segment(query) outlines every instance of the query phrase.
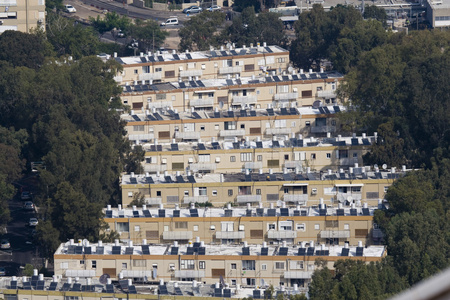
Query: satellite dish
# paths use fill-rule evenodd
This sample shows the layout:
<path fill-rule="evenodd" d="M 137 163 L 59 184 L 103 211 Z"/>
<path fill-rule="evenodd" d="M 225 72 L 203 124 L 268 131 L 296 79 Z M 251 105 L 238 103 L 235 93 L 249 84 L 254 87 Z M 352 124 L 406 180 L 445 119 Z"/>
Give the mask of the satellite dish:
<path fill-rule="evenodd" d="M 375 169 L 379 167 L 378 166 L 377 164 L 374 164 L 374 167 Z"/>
<path fill-rule="evenodd" d="M 383 170 L 387 169 L 387 164 L 383 164 L 382 167 L 382 169 L 385 169 Z"/>
<path fill-rule="evenodd" d="M 107 279 L 111 278 L 110 277 L 110 275 L 108 274 L 104 274 L 100 276 L 99 281 L 99 282 L 103 284 L 107 284 Z"/>
<path fill-rule="evenodd" d="M 316 102 L 315 100 L 312 106 L 314 109 L 318 109 L 321 105 L 321 101 L 320 100 L 316 100 Z"/>

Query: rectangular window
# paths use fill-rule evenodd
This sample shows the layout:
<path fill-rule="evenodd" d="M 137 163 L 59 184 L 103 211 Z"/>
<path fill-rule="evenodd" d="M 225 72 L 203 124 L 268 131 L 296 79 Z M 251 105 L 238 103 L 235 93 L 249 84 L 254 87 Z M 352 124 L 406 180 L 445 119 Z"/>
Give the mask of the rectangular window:
<path fill-rule="evenodd" d="M 327 159 L 331 159 L 331 153 L 326 153 L 326 155 Z"/>
<path fill-rule="evenodd" d="M 232 196 L 233 195 L 233 191 L 234 190 L 230 189 L 228 191 L 228 196 Z"/>
<path fill-rule="evenodd" d="M 217 190 L 213 190 L 212 192 L 212 196 L 217 196 L 218 194 Z"/>
<path fill-rule="evenodd" d="M 199 269 L 206 269 L 206 262 L 204 261 L 199 261 Z"/>
<path fill-rule="evenodd" d="M 227 121 L 229 122 L 224 122 L 224 129 L 227 130 L 235 130 L 236 128 L 236 122 L 234 121 Z"/>
<path fill-rule="evenodd" d="M 187 222 L 175 222 L 175 228 L 178 229 L 187 229 L 188 227 L 188 226 Z"/>
<path fill-rule="evenodd" d="M 255 261 L 253 260 L 243 260 L 242 263 L 242 270 L 255 270 Z"/>
<path fill-rule="evenodd" d="M 162 68 L 155 68 L 155 72 L 162 72 Z"/>
<path fill-rule="evenodd" d="M 158 138 L 162 139 L 166 139 L 170 138 L 170 131 L 161 131 L 159 132 L 158 133 Z"/>
<path fill-rule="evenodd" d="M 375 199 L 379 198 L 379 193 L 377 192 L 366 192 L 366 198 L 369 199 Z"/>
<path fill-rule="evenodd" d="M 129 232 L 129 223 L 127 222 L 117 222 L 116 225 L 116 231 L 120 233 L 121 232 Z"/>
<path fill-rule="evenodd" d="M 257 157 L 257 161 L 262 161 L 263 160 L 263 156 L 262 155 L 258 155 Z"/>
<path fill-rule="evenodd" d="M 366 238 L 368 235 L 368 229 L 355 229 L 355 237 L 358 238 Z"/>
<path fill-rule="evenodd" d="M 267 264 L 262 264 L 261 266 L 261 270 L 267 270 Z"/>
<path fill-rule="evenodd" d="M 199 187 L 199 196 L 207 196 L 207 188 L 205 187 Z"/>
<path fill-rule="evenodd" d="M 194 270 L 195 268 L 195 261 L 193 260 L 181 260 L 181 264 L 180 265 L 181 269 L 188 270 Z"/>
<path fill-rule="evenodd" d="M 349 230 L 349 224 L 344 224 L 344 230 Z"/>
<path fill-rule="evenodd" d="M 326 220 L 325 222 L 325 226 L 328 228 L 335 228 L 339 227 L 339 224 L 337 220 Z"/>
<path fill-rule="evenodd" d="M 84 260 L 80 260 L 80 265 L 84 265 L 85 263 L 85 261 Z"/>
<path fill-rule="evenodd" d="M 175 77 L 175 71 L 165 71 L 165 77 L 167 78 L 171 78 Z"/>
<path fill-rule="evenodd" d="M 232 263 L 231 265 L 231 269 L 234 270 L 238 267 L 237 266 L 236 263 Z"/>
<path fill-rule="evenodd" d="M 250 230 L 250 238 L 252 239 L 256 239 L 263 238 L 264 236 L 263 230 L 255 229 L 254 230 Z"/>
<path fill-rule="evenodd" d="M 277 270 L 281 270 L 285 269 L 285 263 L 283 262 L 275 262 L 275 269 Z"/>
<path fill-rule="evenodd" d="M 97 265 L 96 260 L 92 260 L 94 261 L 91 261 L 91 265 L 92 269 L 96 269 Z"/>
<path fill-rule="evenodd" d="M 230 162 L 236 162 L 236 157 L 234 156 L 230 156 Z"/>
<path fill-rule="evenodd" d="M 251 186 L 239 186 L 238 189 L 238 195 L 251 195 Z"/>
<path fill-rule="evenodd" d="M 134 231 L 136 232 L 140 232 L 140 226 L 139 225 L 135 225 L 134 227 Z"/>
<path fill-rule="evenodd" d="M 166 94 L 156 94 L 156 100 L 165 100 L 166 98 Z"/>
<path fill-rule="evenodd" d="M 199 228 L 198 225 L 194 225 L 193 227 L 193 231 L 196 232 L 198 232 Z"/>
<path fill-rule="evenodd" d="M 184 164 L 183 162 L 177 163 L 173 162 L 175 163 L 172 163 L 172 168 L 173 170 L 184 171 Z"/>
<path fill-rule="evenodd" d="M 133 109 L 141 109 L 143 107 L 143 103 L 141 102 L 136 102 L 138 103 L 133 103 L 132 106 Z"/>
<path fill-rule="evenodd" d="M 256 189 L 256 195 L 261 195 L 261 189 Z"/>
<path fill-rule="evenodd" d="M 320 224 L 315 224 L 314 227 L 315 230 L 320 230 Z"/>
<path fill-rule="evenodd" d="M 306 225 L 305 227 L 305 223 L 300 223 L 302 224 L 296 224 L 296 230 L 303 231 L 305 231 Z"/>
<path fill-rule="evenodd" d="M 253 153 L 241 153 L 240 156 L 240 161 L 243 162 L 249 162 L 253 161 L 252 156 Z"/>
<path fill-rule="evenodd" d="M 348 150 L 339 150 L 339 158 L 348 158 Z"/>
<path fill-rule="evenodd" d="M 127 268 L 127 263 L 122 263 L 122 270 L 126 270 Z"/>
<path fill-rule="evenodd" d="M 244 66 L 245 71 L 254 71 L 255 67 L 254 64 L 249 64 Z"/>
<path fill-rule="evenodd" d="M 255 128 L 250 128 L 249 130 L 251 135 L 252 134 L 261 134 L 261 128 L 259 127 Z"/>
<path fill-rule="evenodd" d="M 268 230 L 275 230 L 276 226 L 275 224 L 268 224 Z"/>
<path fill-rule="evenodd" d="M 146 262 L 148 262 L 144 259 L 137 259 L 133 260 L 133 267 L 145 267 L 147 266 Z"/>
<path fill-rule="evenodd" d="M 312 96 L 312 90 L 308 90 L 310 91 L 302 91 L 302 98 L 311 98 Z"/>
<path fill-rule="evenodd" d="M 279 160 L 268 160 L 267 163 L 268 168 L 275 168 L 279 167 Z"/>

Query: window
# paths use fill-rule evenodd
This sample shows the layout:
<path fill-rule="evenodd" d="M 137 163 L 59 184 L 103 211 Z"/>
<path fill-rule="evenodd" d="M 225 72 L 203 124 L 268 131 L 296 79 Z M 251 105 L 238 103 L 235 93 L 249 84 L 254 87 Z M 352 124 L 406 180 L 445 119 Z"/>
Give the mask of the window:
<path fill-rule="evenodd" d="M 181 269 L 187 270 L 185 269 L 190 270 L 196 269 L 195 268 L 195 261 L 193 260 L 181 260 L 181 265 L 180 263 Z"/>
<path fill-rule="evenodd" d="M 249 64 L 244 66 L 245 71 L 254 71 L 254 67 L 255 67 L 252 63 L 251 65 Z"/>
<path fill-rule="evenodd" d="M 316 159 L 316 154 L 315 153 L 311 153 L 311 159 Z"/>
<path fill-rule="evenodd" d="M 232 263 L 231 265 L 231 269 L 234 270 L 237 268 L 236 263 Z"/>
<path fill-rule="evenodd" d="M 352 156 L 354 157 L 352 158 L 357 158 L 358 157 L 358 153 L 356 152 L 354 152 Z"/>
<path fill-rule="evenodd" d="M 239 186 L 238 189 L 238 195 L 251 195 L 251 186 Z"/>
<path fill-rule="evenodd" d="M 121 232 L 129 232 L 129 223 L 125 222 L 117 222 L 116 225 L 116 231 Z"/>
<path fill-rule="evenodd" d="M 349 230 L 349 224 L 344 224 L 344 230 Z"/>
<path fill-rule="evenodd" d="M 138 69 L 134 69 L 134 74 L 138 74 Z"/>
<path fill-rule="evenodd" d="M 245 129 L 245 124 L 241 124 L 240 127 L 241 129 Z"/>
<path fill-rule="evenodd" d="M 385 186 L 384 189 L 385 194 L 388 190 L 389 186 Z"/>
<path fill-rule="evenodd" d="M 284 159 L 287 160 L 289 160 L 289 155 L 287 154 L 288 155 L 284 155 Z"/>
<path fill-rule="evenodd" d="M 166 98 L 166 94 L 156 94 L 156 100 L 165 100 Z"/>
<path fill-rule="evenodd" d="M 278 93 L 288 93 L 289 89 L 289 86 L 287 85 L 281 85 L 277 87 Z"/>
<path fill-rule="evenodd" d="M 146 264 L 146 260 L 144 259 L 137 259 L 133 260 L 133 267 L 144 267 L 148 266 Z"/>
<path fill-rule="evenodd" d="M 189 191 L 187 190 L 184 191 L 184 196 L 189 196 Z"/>
<path fill-rule="evenodd" d="M 84 260 L 80 260 L 80 265 L 84 265 L 85 263 L 85 261 Z"/>
<path fill-rule="evenodd" d="M 200 131 L 205 131 L 205 126 L 200 126 Z"/>
<path fill-rule="evenodd" d="M 375 199 L 379 198 L 379 193 L 377 192 L 366 192 L 366 198 L 369 199 Z"/>
<path fill-rule="evenodd" d="M 199 187 L 199 196 L 206 196 L 207 194 L 207 188 L 205 187 Z"/>
<path fill-rule="evenodd" d="M 156 195 L 157 197 L 161 197 L 161 191 L 156 191 Z"/>
<path fill-rule="evenodd" d="M 366 238 L 368 234 L 368 229 L 355 229 L 355 237 L 358 238 Z"/>
<path fill-rule="evenodd" d="M 268 224 L 268 230 L 275 230 L 276 229 L 276 225 L 274 224 Z"/>
<path fill-rule="evenodd" d="M 279 160 L 268 160 L 267 163 L 268 167 L 271 168 L 275 168 L 279 167 Z"/>
<path fill-rule="evenodd" d="M 134 125 L 133 128 L 134 131 L 144 131 L 144 125 Z"/>
<path fill-rule="evenodd" d="M 339 158 L 348 158 L 348 150 L 339 150 Z"/>
<path fill-rule="evenodd" d="M 312 96 L 312 90 L 308 90 L 310 91 L 302 91 L 302 98 L 311 98 Z"/>
<path fill-rule="evenodd" d="M 284 194 L 288 194 L 289 192 L 289 188 L 284 188 Z"/>
<path fill-rule="evenodd" d="M 220 128 L 218 124 L 215 124 L 215 130 L 219 130 Z"/>
<path fill-rule="evenodd" d="M 172 163 L 172 169 L 175 170 L 184 170 L 184 164 L 183 162 L 179 163 L 174 163 L 176 162 Z"/>
<path fill-rule="evenodd" d="M 136 232 L 140 232 L 140 226 L 139 225 L 135 225 L 134 227 L 134 231 Z"/>
<path fill-rule="evenodd" d="M 305 226 L 306 228 L 305 223 L 300 223 L 302 224 L 296 224 L 296 230 L 305 231 Z"/>
<path fill-rule="evenodd" d="M 314 227 L 315 230 L 320 230 L 320 224 L 315 224 Z"/>
<path fill-rule="evenodd" d="M 236 157 L 234 156 L 230 156 L 230 162 L 236 162 Z"/>
<path fill-rule="evenodd" d="M 96 260 L 92 260 L 94 261 L 91 261 L 91 265 L 92 269 L 96 269 L 97 265 Z"/>
<path fill-rule="evenodd" d="M 261 270 L 267 270 L 267 264 L 262 264 L 261 266 Z"/>
<path fill-rule="evenodd" d="M 175 71 L 165 71 L 165 77 L 167 78 L 171 78 L 175 77 Z"/>
<path fill-rule="evenodd" d="M 212 192 L 212 196 L 217 196 L 218 194 L 217 190 L 213 190 Z"/>
<path fill-rule="evenodd" d="M 228 196 L 232 196 L 233 195 L 233 191 L 234 190 L 230 189 L 228 191 Z"/>
<path fill-rule="evenodd" d="M 339 224 L 337 220 L 326 220 L 325 223 L 325 227 L 328 228 L 335 228 L 339 227 Z"/>
<path fill-rule="evenodd" d="M 281 270 L 285 269 L 285 263 L 283 262 L 275 262 L 275 269 L 277 270 Z"/>
<path fill-rule="evenodd" d="M 302 261 L 297 261 L 296 264 L 296 269 L 303 269 L 304 267 L 304 262 Z"/>
<path fill-rule="evenodd" d="M 199 261 L 199 269 L 206 269 L 206 262 L 204 261 Z"/>
<path fill-rule="evenodd" d="M 162 72 L 162 68 L 155 68 L 155 72 Z"/>
<path fill-rule="evenodd" d="M 261 134 L 261 128 L 259 127 L 253 127 L 255 128 L 250 128 L 250 134 Z"/>
<path fill-rule="evenodd" d="M 210 162 L 210 154 L 199 154 L 198 159 L 199 157 L 199 162 Z"/>
<path fill-rule="evenodd" d="M 241 153 L 240 156 L 240 161 L 243 162 L 250 162 L 254 159 L 252 159 L 252 154 L 254 153 L 249 152 L 251 153 Z"/>
<path fill-rule="evenodd" d="M 196 232 L 198 232 L 199 228 L 198 225 L 194 225 L 193 227 L 193 231 Z"/>
<path fill-rule="evenodd" d="M 261 195 L 261 189 L 256 189 L 256 195 Z"/>
<path fill-rule="evenodd" d="M 263 156 L 262 155 L 258 155 L 257 157 L 257 161 L 262 161 L 263 160 Z"/>
<path fill-rule="evenodd" d="M 224 122 L 224 129 L 227 130 L 235 130 L 236 128 L 236 122 L 234 121 L 226 121 L 228 122 Z"/>
<path fill-rule="evenodd" d="M 175 228 L 178 229 L 186 229 L 188 228 L 187 223 L 188 222 L 175 222 Z"/>
<path fill-rule="evenodd" d="M 242 263 L 242 270 L 255 270 L 255 261 L 253 260 L 243 260 Z"/>
<path fill-rule="evenodd" d="M 310 126 L 310 121 L 306 121 L 305 124 L 305 126 Z"/>
<path fill-rule="evenodd" d="M 133 197 L 133 192 L 128 192 L 128 197 Z"/>
<path fill-rule="evenodd" d="M 122 270 L 126 270 L 127 268 L 127 263 L 122 263 Z"/>
<path fill-rule="evenodd" d="M 331 159 L 331 153 L 326 153 L 326 155 L 327 159 Z"/>

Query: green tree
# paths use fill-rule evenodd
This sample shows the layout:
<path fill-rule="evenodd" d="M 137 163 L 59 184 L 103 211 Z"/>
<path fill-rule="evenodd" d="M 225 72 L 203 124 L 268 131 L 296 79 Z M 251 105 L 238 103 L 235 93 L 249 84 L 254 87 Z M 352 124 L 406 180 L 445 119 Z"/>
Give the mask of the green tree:
<path fill-rule="evenodd" d="M 258 0 L 235 0 L 233 4 L 233 10 L 238 11 L 236 12 L 241 12 L 246 8 L 253 7 L 255 12 L 259 13 L 261 10 L 261 2 Z"/>
<path fill-rule="evenodd" d="M 386 26 L 387 16 L 386 10 L 384 8 L 375 6 L 376 5 L 366 5 L 364 9 L 364 19 L 374 19 L 379 21 L 384 25 L 382 26 Z"/>
<path fill-rule="evenodd" d="M 97 32 L 102 36 L 105 32 L 112 31 L 112 35 L 116 40 L 118 38 L 117 33 L 118 30 L 127 31 L 131 24 L 131 20 L 125 16 L 121 16 L 115 12 L 108 12 L 103 18 L 99 14 L 96 18 L 90 17 L 89 19 L 92 25 Z M 115 29 L 116 31 L 112 30 Z"/>
<path fill-rule="evenodd" d="M 128 153 L 126 158 L 124 162 L 125 164 L 125 172 L 129 173 L 134 172 L 139 174 L 144 172 L 142 171 L 144 171 L 143 167 L 141 163 L 145 160 L 145 150 L 140 145 L 134 146 L 132 150 Z"/>
<path fill-rule="evenodd" d="M 128 32 L 129 36 L 137 40 L 139 44 L 139 50 L 147 52 L 151 50 L 154 51 L 160 48 L 163 44 L 165 40 L 169 35 L 168 31 L 163 31 L 157 22 L 152 20 L 148 20 L 144 21 L 137 19 L 134 24 L 129 25 Z"/>

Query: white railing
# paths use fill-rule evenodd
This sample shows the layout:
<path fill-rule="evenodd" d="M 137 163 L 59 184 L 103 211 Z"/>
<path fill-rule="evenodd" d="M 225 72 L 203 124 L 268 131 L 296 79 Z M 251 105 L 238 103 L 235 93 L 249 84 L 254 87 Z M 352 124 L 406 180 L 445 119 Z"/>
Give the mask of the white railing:
<path fill-rule="evenodd" d="M 302 168 L 302 162 L 300 161 L 285 161 L 284 163 L 284 167 L 287 168 L 291 168 L 289 169 L 296 168 Z"/>
<path fill-rule="evenodd" d="M 298 98 L 298 93 L 279 93 L 281 94 L 276 94 L 274 95 L 274 99 L 275 101 L 284 100 L 294 100 Z"/>
<path fill-rule="evenodd" d="M 156 102 L 149 102 L 148 101 L 147 106 L 149 109 L 154 108 L 163 108 L 172 107 L 172 102 L 166 101 L 160 101 Z"/>
<path fill-rule="evenodd" d="M 339 160 L 339 164 L 342 166 L 352 166 L 356 163 L 359 163 L 358 158 L 340 158 Z"/>
<path fill-rule="evenodd" d="M 180 71 L 180 77 L 187 77 L 202 76 L 202 70 L 188 70 L 184 71 Z"/>
<path fill-rule="evenodd" d="M 225 74 L 240 73 L 242 69 L 241 67 L 237 66 L 233 67 L 225 67 L 219 68 L 219 74 Z"/>
<path fill-rule="evenodd" d="M 240 203 L 258 202 L 261 202 L 261 195 L 238 195 L 237 198 L 237 202 Z"/>
<path fill-rule="evenodd" d="M 152 140 L 154 139 L 154 135 L 153 133 L 150 133 L 146 134 L 132 134 L 128 135 L 128 139 L 132 141 L 140 140 Z"/>
<path fill-rule="evenodd" d="M 205 277 L 205 271 L 199 270 L 176 270 L 175 273 L 175 277 L 178 278 L 201 278 Z"/>
<path fill-rule="evenodd" d="M 212 163 L 193 163 L 189 165 L 189 169 L 192 171 L 197 171 L 210 170 L 214 170 L 216 169 L 216 165 Z"/>
<path fill-rule="evenodd" d="M 122 270 L 121 272 L 124 278 L 144 278 L 146 277 L 151 278 L 153 271 L 135 270 Z"/>
<path fill-rule="evenodd" d="M 207 196 L 186 196 L 183 198 L 183 202 L 186 204 L 193 203 L 204 203 L 209 201 L 209 197 Z"/>
<path fill-rule="evenodd" d="M 245 237 L 245 232 L 243 231 L 218 231 L 220 232 L 216 232 L 216 238 L 219 239 L 244 239 Z"/>
<path fill-rule="evenodd" d="M 313 271 L 285 271 L 284 274 L 284 278 L 289 279 L 310 279 L 313 273 Z"/>
<path fill-rule="evenodd" d="M 262 162 L 247 162 L 244 164 L 244 168 L 247 169 L 262 169 L 263 167 L 263 166 Z"/>
<path fill-rule="evenodd" d="M 163 234 L 163 239 L 166 240 L 187 240 L 192 239 L 193 235 L 192 231 L 164 231 Z"/>
<path fill-rule="evenodd" d="M 145 203 L 148 205 L 158 205 L 162 203 L 162 198 L 160 197 L 153 197 L 149 198 L 145 198 Z"/>
<path fill-rule="evenodd" d="M 350 238 L 350 230 L 324 230 L 320 232 L 321 239 L 322 238 Z"/>
<path fill-rule="evenodd" d="M 166 171 L 167 169 L 167 165 L 153 164 L 145 164 L 144 167 L 144 171 L 147 172 L 154 173 L 159 171 L 160 172 Z"/>
<path fill-rule="evenodd" d="M 362 194 L 358 193 L 337 193 L 336 197 L 339 202 L 342 202 L 348 200 L 362 200 Z"/>
<path fill-rule="evenodd" d="M 321 133 L 334 132 L 336 131 L 336 127 L 334 126 L 311 126 L 310 129 L 312 133 Z"/>
<path fill-rule="evenodd" d="M 257 97 L 255 96 L 233 96 L 232 99 L 232 105 L 239 105 L 252 104 L 257 102 Z"/>
<path fill-rule="evenodd" d="M 214 98 L 204 98 L 200 99 L 194 99 L 189 102 L 190 107 L 198 107 L 213 106 L 214 102 Z"/>
<path fill-rule="evenodd" d="M 336 90 L 324 90 L 322 91 L 318 91 L 315 97 L 328 99 L 332 98 L 336 98 Z"/>
<path fill-rule="evenodd" d="M 155 73 L 144 73 L 139 75 L 138 78 L 140 80 L 159 80 L 163 77 L 162 76 L 161 72 L 157 72 Z"/>
<path fill-rule="evenodd" d="M 67 270 L 66 271 L 66 276 L 73 277 L 95 277 L 95 270 L 73 270 L 69 269 Z"/>
<path fill-rule="evenodd" d="M 292 230 L 283 230 L 279 231 L 273 230 L 269 230 L 268 233 L 268 238 L 271 239 L 289 239 L 296 238 L 297 236 L 297 232 Z"/>
<path fill-rule="evenodd" d="M 236 130 L 221 130 L 220 132 L 220 136 L 223 137 L 227 137 L 244 136 L 245 134 L 245 130 L 241 130 L 240 129 Z"/>
<path fill-rule="evenodd" d="M 194 132 L 176 132 L 175 134 L 175 138 L 177 139 L 192 140 L 196 140 L 200 139 L 201 134 L 199 133 L 201 132 L 192 131 Z"/>
<path fill-rule="evenodd" d="M 276 135 L 285 134 L 289 134 L 293 131 L 292 130 L 291 128 L 269 128 L 267 129 L 266 130 L 266 135 Z"/>
<path fill-rule="evenodd" d="M 284 201 L 287 202 L 293 202 L 299 204 L 297 205 L 301 205 L 305 206 L 308 200 L 308 194 L 292 194 L 294 195 L 289 194 L 285 194 L 283 197 Z"/>

